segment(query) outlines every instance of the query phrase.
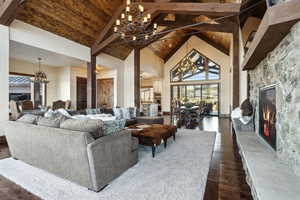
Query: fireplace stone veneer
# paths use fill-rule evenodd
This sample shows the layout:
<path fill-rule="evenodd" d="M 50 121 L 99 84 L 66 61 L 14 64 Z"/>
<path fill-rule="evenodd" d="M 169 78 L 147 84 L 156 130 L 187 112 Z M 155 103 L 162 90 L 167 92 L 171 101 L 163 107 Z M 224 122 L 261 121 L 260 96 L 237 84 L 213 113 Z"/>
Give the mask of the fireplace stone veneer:
<path fill-rule="evenodd" d="M 290 32 L 272 52 L 253 70 L 249 71 L 250 81 L 250 100 L 255 108 L 255 127 L 259 127 L 259 98 L 260 88 L 273 84 L 276 84 L 276 117 L 277 149 L 276 153 L 277 157 L 284 161 L 288 166 L 294 169 L 295 173 L 300 176 L 300 21 L 292 28 Z M 256 128 L 256 134 L 259 135 L 259 128 Z"/>

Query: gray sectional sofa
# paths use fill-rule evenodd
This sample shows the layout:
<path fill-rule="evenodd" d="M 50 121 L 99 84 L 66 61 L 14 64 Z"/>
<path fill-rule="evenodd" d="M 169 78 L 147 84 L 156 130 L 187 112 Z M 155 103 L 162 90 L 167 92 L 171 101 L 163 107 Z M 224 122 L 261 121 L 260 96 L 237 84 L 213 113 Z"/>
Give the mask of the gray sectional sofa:
<path fill-rule="evenodd" d="M 95 191 L 99 191 L 108 184 L 115 178 L 132 166 L 138 162 L 138 142 L 136 138 L 132 138 L 128 131 L 123 130 L 115 134 L 94 139 L 89 132 L 85 132 L 73 131 L 59 128 L 55 128 L 10 121 L 11 122 L 3 122 L 1 126 L 4 130 L 12 157 L 23 161 L 33 166 L 43 169 L 60 177 L 64 178 Z"/>

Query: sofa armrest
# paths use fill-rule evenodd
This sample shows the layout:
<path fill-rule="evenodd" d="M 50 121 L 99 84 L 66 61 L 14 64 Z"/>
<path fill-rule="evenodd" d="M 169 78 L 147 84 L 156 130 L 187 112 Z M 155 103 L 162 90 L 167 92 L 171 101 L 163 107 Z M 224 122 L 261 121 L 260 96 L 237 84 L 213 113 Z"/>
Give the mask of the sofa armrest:
<path fill-rule="evenodd" d="M 88 156 L 91 172 L 91 177 L 93 184 L 94 188 L 91 188 L 95 191 L 98 191 L 105 186 L 124 171 L 130 167 L 131 145 L 132 145 L 131 134 L 129 131 L 123 130 L 116 134 L 102 137 L 96 140 L 92 143 L 88 144 L 87 148 Z"/>

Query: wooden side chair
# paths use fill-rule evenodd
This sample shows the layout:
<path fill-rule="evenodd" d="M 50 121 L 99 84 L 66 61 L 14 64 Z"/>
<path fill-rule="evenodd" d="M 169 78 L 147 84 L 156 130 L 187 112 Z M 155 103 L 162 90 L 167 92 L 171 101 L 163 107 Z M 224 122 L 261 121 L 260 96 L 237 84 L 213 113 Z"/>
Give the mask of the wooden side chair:
<path fill-rule="evenodd" d="M 56 110 L 61 108 L 65 109 L 66 107 L 66 102 L 61 100 L 60 100 L 53 102 L 52 107 L 53 110 Z"/>
<path fill-rule="evenodd" d="M 25 100 L 21 102 L 21 107 L 22 111 L 33 110 L 34 110 L 34 106 L 32 101 L 28 100 Z"/>

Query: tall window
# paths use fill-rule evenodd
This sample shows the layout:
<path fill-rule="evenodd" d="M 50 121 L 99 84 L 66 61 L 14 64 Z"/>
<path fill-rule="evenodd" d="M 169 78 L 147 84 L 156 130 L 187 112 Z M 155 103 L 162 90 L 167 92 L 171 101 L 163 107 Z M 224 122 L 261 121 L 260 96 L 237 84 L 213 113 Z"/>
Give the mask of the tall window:
<path fill-rule="evenodd" d="M 210 80 L 216 80 L 220 79 L 220 66 L 211 60 L 202 55 L 197 51 L 194 49 L 184 57 L 171 71 L 171 82 L 195 81 Z"/>

